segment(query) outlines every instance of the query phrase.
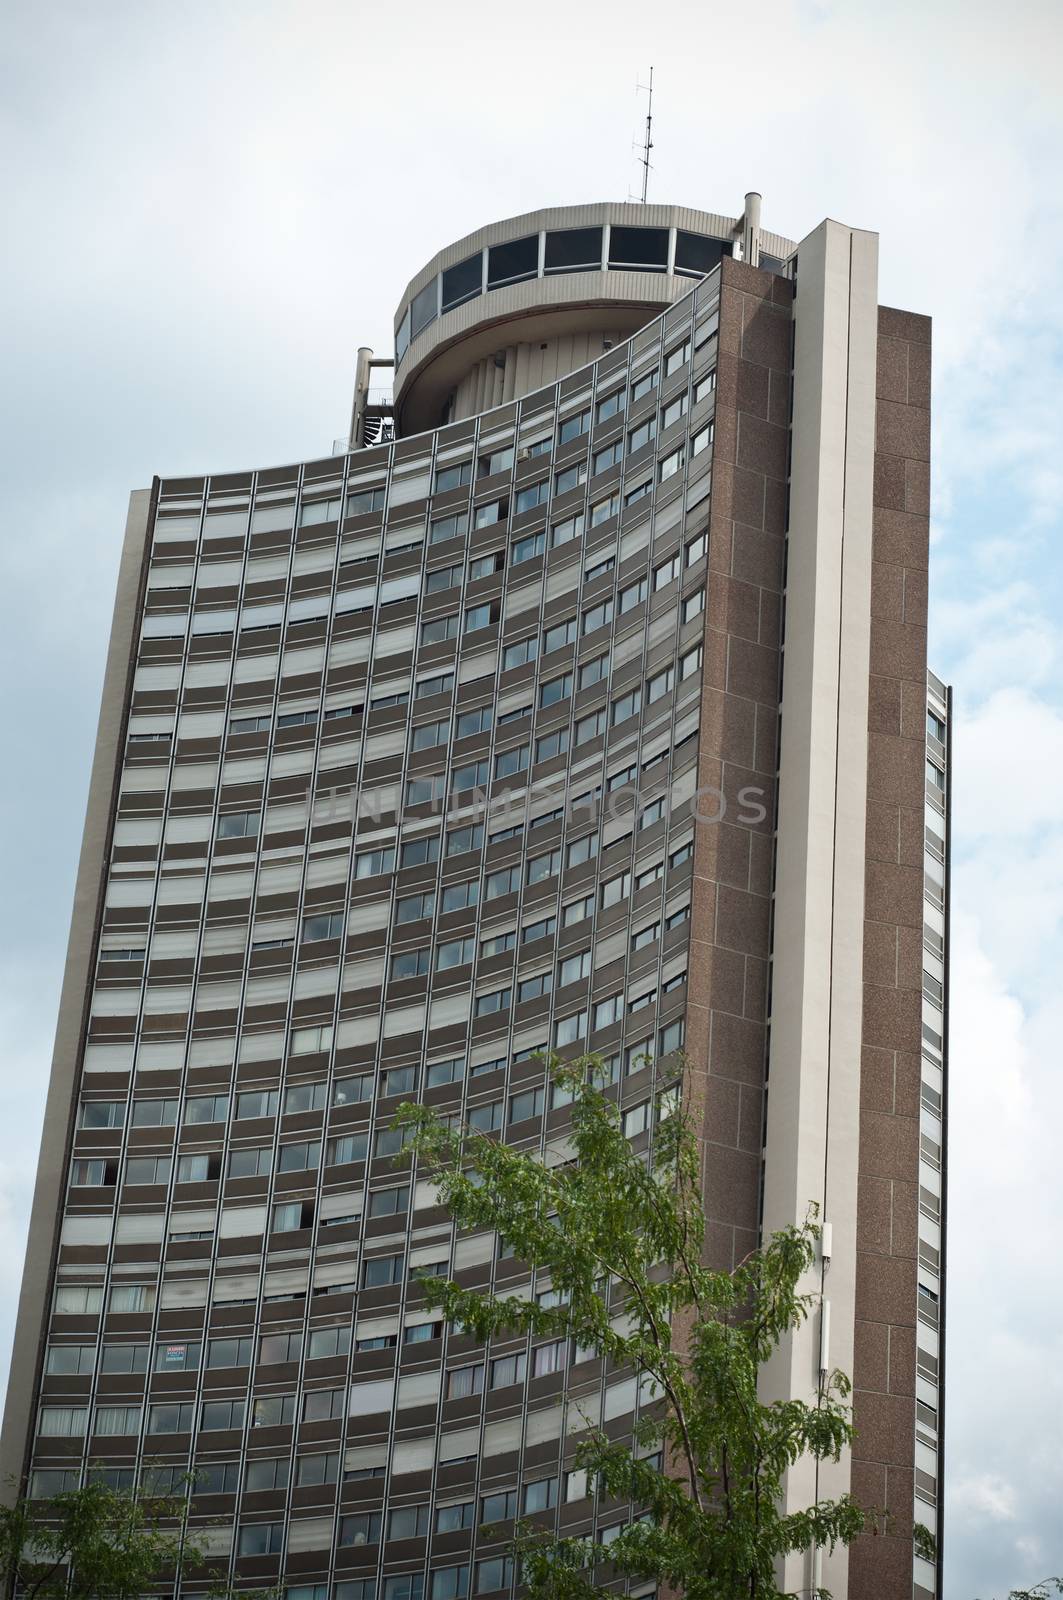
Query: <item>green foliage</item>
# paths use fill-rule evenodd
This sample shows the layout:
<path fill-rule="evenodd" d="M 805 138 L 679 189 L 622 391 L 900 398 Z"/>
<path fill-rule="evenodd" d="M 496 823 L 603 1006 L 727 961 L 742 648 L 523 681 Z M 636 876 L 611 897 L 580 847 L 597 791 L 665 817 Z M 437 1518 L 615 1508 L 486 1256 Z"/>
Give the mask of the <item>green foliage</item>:
<path fill-rule="evenodd" d="M 1057 1577 L 1049 1577 L 1035 1584 L 1032 1588 L 1014 1589 L 1009 1591 L 1008 1600 L 1051 1600 L 1051 1595 L 1063 1596 L 1063 1578 Z"/>
<path fill-rule="evenodd" d="M 405 1105 L 395 1121 L 407 1130 L 408 1152 L 433 1168 L 441 1199 L 460 1227 L 495 1231 L 556 1290 L 556 1304 L 463 1288 L 454 1281 L 423 1280 L 428 1303 L 481 1342 L 500 1335 L 568 1336 L 649 1382 L 660 1401 L 637 1425 L 634 1447 L 611 1440 L 597 1426 L 585 1428 L 575 1458 L 603 1495 L 634 1503 L 648 1512 L 606 1547 L 523 1528 L 515 1545 L 533 1600 L 588 1600 L 604 1593 L 609 1569 L 675 1589 L 690 1600 L 785 1600 L 775 1581 L 776 1562 L 788 1553 L 847 1545 L 869 1520 L 848 1496 L 783 1515 L 779 1504 L 784 1473 L 803 1456 L 835 1460 L 852 1438 L 848 1378 L 836 1371 L 824 1384 L 815 1405 L 796 1400 L 761 1403 L 757 1375 L 783 1336 L 806 1319 L 813 1301 L 796 1287 L 815 1256 L 816 1222 L 782 1230 L 730 1274 L 707 1269 L 697 1147 L 690 1128 L 677 1111 L 658 1120 L 652 1163 L 633 1153 L 614 1103 L 601 1091 L 601 1064 L 590 1057 L 563 1068 L 553 1062 L 553 1076 L 572 1096 L 571 1158 L 554 1167 L 475 1131 L 454 1127 L 425 1106 Z"/>
<path fill-rule="evenodd" d="M 13 1504 L 0 1506 L 0 1591 L 6 1599 L 16 1593 L 30 1600 L 134 1600 L 151 1589 L 165 1572 L 182 1572 L 203 1560 L 203 1552 L 187 1537 L 185 1501 L 117 1491 L 100 1484 L 91 1484 L 45 1501 L 16 1500 Z"/>

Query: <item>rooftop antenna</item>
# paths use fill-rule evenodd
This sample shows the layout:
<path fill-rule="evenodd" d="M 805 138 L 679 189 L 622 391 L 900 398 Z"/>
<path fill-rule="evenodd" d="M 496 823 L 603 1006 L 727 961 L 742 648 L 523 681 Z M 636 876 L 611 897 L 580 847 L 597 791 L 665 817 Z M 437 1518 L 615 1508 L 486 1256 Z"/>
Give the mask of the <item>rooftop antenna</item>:
<path fill-rule="evenodd" d="M 653 68 L 651 64 L 648 85 L 636 84 L 636 92 L 648 92 L 648 102 L 642 154 L 639 159 L 643 167 L 641 202 L 644 206 L 647 202 L 649 174 L 651 169 L 650 154 L 653 148 L 652 132 Z"/>

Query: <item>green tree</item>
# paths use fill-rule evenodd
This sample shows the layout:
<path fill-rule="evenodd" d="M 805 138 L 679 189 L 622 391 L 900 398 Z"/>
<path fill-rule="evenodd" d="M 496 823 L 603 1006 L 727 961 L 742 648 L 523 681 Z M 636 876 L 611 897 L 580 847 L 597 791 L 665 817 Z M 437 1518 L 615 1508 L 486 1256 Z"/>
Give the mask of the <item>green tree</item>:
<path fill-rule="evenodd" d="M 588 1056 L 565 1068 L 551 1062 L 553 1080 L 571 1096 L 570 1158 L 556 1166 L 408 1103 L 395 1119 L 406 1131 L 408 1152 L 430 1167 L 441 1198 L 459 1227 L 496 1231 L 555 1291 L 544 1301 L 463 1288 L 453 1281 L 425 1278 L 426 1299 L 463 1331 L 484 1342 L 501 1335 L 564 1336 L 639 1375 L 660 1400 L 636 1426 L 634 1446 L 612 1441 L 597 1427 L 587 1427 L 574 1461 L 602 1493 L 646 1509 L 607 1548 L 585 1539 L 560 1538 L 523 1525 L 514 1546 L 533 1598 L 583 1600 L 606 1593 L 595 1580 L 596 1569 L 660 1583 L 693 1600 L 784 1600 L 775 1578 L 776 1561 L 789 1553 L 847 1544 L 866 1527 L 869 1517 L 847 1496 L 785 1514 L 780 1508 L 783 1475 L 799 1458 L 836 1459 L 852 1437 L 848 1378 L 830 1374 L 813 1405 L 795 1400 L 761 1403 L 757 1375 L 783 1336 L 807 1318 L 813 1300 L 797 1286 L 814 1259 L 818 1229 L 811 1214 L 803 1226 L 783 1229 L 731 1273 L 707 1269 L 697 1145 L 672 1095 L 659 1096 L 651 1162 L 632 1150 L 615 1104 L 603 1091 L 602 1063 Z"/>
<path fill-rule="evenodd" d="M 166 1572 L 183 1575 L 204 1560 L 204 1551 L 188 1533 L 186 1500 L 116 1490 L 96 1482 L 42 1501 L 19 1498 L 0 1507 L 0 1593 L 8 1600 L 16 1594 L 31 1600 L 135 1600 L 152 1589 Z"/>

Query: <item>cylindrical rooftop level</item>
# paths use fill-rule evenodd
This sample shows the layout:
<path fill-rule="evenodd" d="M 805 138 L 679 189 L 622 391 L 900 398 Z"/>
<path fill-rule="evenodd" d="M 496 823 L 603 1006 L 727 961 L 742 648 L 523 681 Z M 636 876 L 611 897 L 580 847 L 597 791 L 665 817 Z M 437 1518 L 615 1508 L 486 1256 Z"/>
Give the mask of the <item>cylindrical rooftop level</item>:
<path fill-rule="evenodd" d="M 693 281 L 712 271 L 723 255 L 741 255 L 750 233 L 759 246 L 759 264 L 779 270 L 794 248 L 792 241 L 759 229 L 759 195 L 756 218 L 726 216 L 676 206 L 609 203 L 544 209 L 488 225 L 440 251 L 408 284 L 395 317 L 395 413 L 397 432 L 405 436 L 471 415 L 557 380 L 626 338 L 689 290 Z"/>

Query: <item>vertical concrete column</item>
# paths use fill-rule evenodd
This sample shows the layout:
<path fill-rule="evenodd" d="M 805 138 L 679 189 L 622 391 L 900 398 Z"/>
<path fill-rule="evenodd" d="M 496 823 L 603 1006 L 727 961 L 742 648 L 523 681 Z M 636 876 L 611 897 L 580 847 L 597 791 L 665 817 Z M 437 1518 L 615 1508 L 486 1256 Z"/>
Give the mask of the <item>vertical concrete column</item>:
<path fill-rule="evenodd" d="M 827 221 L 799 246 L 796 300 L 791 484 L 783 677 L 773 972 L 763 1226 L 766 1233 L 803 1219 L 813 1201 L 832 1230 L 831 1263 L 819 1262 L 803 1287 L 829 1301 L 781 1347 L 764 1377 L 764 1397 L 817 1397 L 821 1364 L 853 1373 L 861 1033 L 877 319 L 877 236 Z M 800 1462 L 788 1475 L 785 1503 L 793 1510 L 849 1489 L 851 1463 L 847 1451 L 839 1463 Z M 847 1594 L 847 1552 L 823 1555 L 821 1582 L 840 1600 Z M 810 1555 L 790 1558 L 783 1586 L 802 1594 L 811 1592 L 814 1566 Z"/>

